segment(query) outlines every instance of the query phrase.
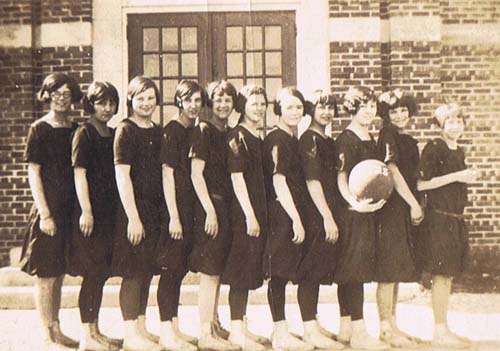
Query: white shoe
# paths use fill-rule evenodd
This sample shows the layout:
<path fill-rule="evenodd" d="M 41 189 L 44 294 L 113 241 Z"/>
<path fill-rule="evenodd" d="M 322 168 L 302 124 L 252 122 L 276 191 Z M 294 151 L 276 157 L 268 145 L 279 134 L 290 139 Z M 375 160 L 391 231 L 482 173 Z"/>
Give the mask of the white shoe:
<path fill-rule="evenodd" d="M 344 344 L 348 345 L 352 336 L 352 321 L 350 316 L 346 316 L 344 317 L 340 317 L 339 333 L 336 337 L 336 340 Z"/>
<path fill-rule="evenodd" d="M 125 321 L 125 335 L 123 345 L 123 351 L 161 351 L 164 349 L 158 344 L 153 342 L 143 335 L 138 328 L 137 321 Z"/>
<path fill-rule="evenodd" d="M 178 337 L 185 341 L 194 345 L 197 345 L 198 341 L 199 340 L 195 337 L 184 333 L 180 330 L 179 326 L 179 322 L 178 317 L 173 317 L 172 322 L 174 331 Z"/>
<path fill-rule="evenodd" d="M 318 324 L 316 320 L 312 320 L 310 321 L 304 322 L 304 334 L 302 340 L 307 343 L 314 346 L 315 348 L 320 349 L 340 350 L 345 348 L 344 345 L 329 338 L 322 334 L 319 328 Z"/>
<path fill-rule="evenodd" d="M 470 348 L 471 344 L 470 340 L 459 336 L 455 334 L 448 330 L 444 333 L 434 333 L 434 337 L 432 341 L 431 340 L 431 345 L 437 347 L 444 347 L 461 349 Z"/>
<path fill-rule="evenodd" d="M 245 335 L 246 336 L 255 342 L 264 345 L 270 345 L 271 341 L 267 338 L 263 336 L 257 335 L 251 332 L 248 328 L 248 321 L 246 316 L 244 316 L 243 319 L 243 323 Z"/>
<path fill-rule="evenodd" d="M 201 324 L 201 330 L 200 337 L 198 340 L 198 348 L 201 350 L 206 350 L 229 351 L 235 351 L 240 350 L 240 347 L 229 342 L 223 339 L 217 335 L 211 322 Z"/>
<path fill-rule="evenodd" d="M 390 348 L 389 345 L 372 336 L 368 334 L 365 327 L 364 320 L 358 320 L 353 323 L 353 332 L 352 336 L 350 340 L 350 347 L 354 349 L 377 350 L 386 350 Z"/>
<path fill-rule="evenodd" d="M 411 348 L 418 347 L 418 343 L 415 342 L 409 338 L 403 333 L 399 333 L 395 330 L 384 330 L 380 332 L 380 340 L 389 345 L 393 347 L 400 348 Z"/>
<path fill-rule="evenodd" d="M 174 326 L 172 321 L 168 321 L 164 322 L 161 322 L 160 327 L 160 334 L 159 343 L 164 349 L 174 351 L 180 350 L 193 351 L 197 350 L 197 348 L 189 342 L 185 341 L 176 334 Z"/>
<path fill-rule="evenodd" d="M 261 351 L 265 350 L 265 347 L 249 338 L 245 333 L 245 326 L 243 320 L 231 320 L 231 329 L 228 341 L 233 344 L 239 346 L 242 350 L 246 350 Z"/>
<path fill-rule="evenodd" d="M 278 350 L 282 351 L 286 350 L 291 351 L 310 351 L 314 349 L 314 346 L 305 342 L 294 336 L 289 333 L 286 321 L 280 321 L 274 323 L 274 331 L 272 337 L 272 347 L 274 350 Z"/>
<path fill-rule="evenodd" d="M 319 315 L 316 315 L 315 318 L 317 325 L 319 329 L 320 333 L 328 338 L 332 339 L 336 339 L 336 335 L 333 333 L 327 330 L 326 328 L 322 327 L 319 319 Z"/>
<path fill-rule="evenodd" d="M 92 328 L 90 323 L 83 323 L 83 336 L 80 341 L 79 346 L 79 350 L 84 351 L 104 351 L 119 350 L 116 348 L 110 348 L 110 346 L 103 343 L 98 339 L 96 334 L 94 328 Z"/>
<path fill-rule="evenodd" d="M 140 334 L 148 339 L 154 343 L 158 343 L 160 337 L 156 335 L 149 332 L 146 328 L 146 320 L 145 315 L 139 315 L 136 321 L 138 330 Z"/>

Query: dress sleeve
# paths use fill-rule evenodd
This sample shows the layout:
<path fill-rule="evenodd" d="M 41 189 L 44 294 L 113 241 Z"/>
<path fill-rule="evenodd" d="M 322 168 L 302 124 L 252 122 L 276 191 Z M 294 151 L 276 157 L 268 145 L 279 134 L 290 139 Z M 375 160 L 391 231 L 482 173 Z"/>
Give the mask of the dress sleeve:
<path fill-rule="evenodd" d="M 43 125 L 38 123 L 31 126 L 28 133 L 27 142 L 25 152 L 25 161 L 43 165 L 46 159 L 43 144 Z"/>
<path fill-rule="evenodd" d="M 190 143 L 189 158 L 197 158 L 202 160 L 206 162 L 209 160 L 210 142 L 209 144 L 210 137 L 209 126 L 205 122 L 201 122 L 193 131 L 191 137 Z"/>
<path fill-rule="evenodd" d="M 387 164 L 391 162 L 398 164 L 399 158 L 399 152 L 396 139 L 397 138 L 396 131 L 392 128 L 385 128 L 381 130 L 377 144 L 377 150 L 379 159 L 383 162 Z"/>
<path fill-rule="evenodd" d="M 306 180 L 321 180 L 321 171 L 322 167 L 321 160 L 318 149 L 318 138 L 316 135 L 308 134 L 304 134 L 301 138 L 299 144 L 299 151 L 301 162 L 302 167 Z"/>
<path fill-rule="evenodd" d="M 286 176 L 288 172 L 289 166 L 290 168 L 291 156 L 289 150 L 286 144 L 286 141 L 281 138 L 277 138 L 272 141 L 271 147 L 271 158 L 273 166 L 273 170 L 272 174 L 281 174 Z"/>
<path fill-rule="evenodd" d="M 90 137 L 88 131 L 84 126 L 80 126 L 75 132 L 72 141 L 72 164 L 74 168 L 79 167 L 88 168 L 88 164 L 89 158 L 91 151 L 91 146 Z"/>
<path fill-rule="evenodd" d="M 123 164 L 130 165 L 132 164 L 135 149 L 134 144 L 134 139 L 132 133 L 131 127 L 123 121 L 117 128 L 114 141 L 114 161 L 115 165 Z"/>
<path fill-rule="evenodd" d="M 180 163 L 180 139 L 182 134 L 180 130 L 176 130 L 176 129 L 172 123 L 167 125 L 163 131 L 161 143 L 160 158 L 161 164 L 165 164 L 174 169 L 178 167 Z"/>
<path fill-rule="evenodd" d="M 245 138 L 244 134 L 240 131 L 234 131 L 229 135 L 228 140 L 228 169 L 230 173 L 236 173 L 245 171 L 247 167 L 248 157 L 248 147 Z"/>
<path fill-rule="evenodd" d="M 337 139 L 336 148 L 336 164 L 338 172 L 346 172 L 349 174 L 353 167 L 358 163 L 356 155 L 356 148 L 358 147 L 354 138 L 350 138 L 347 134 L 343 134 Z"/>
<path fill-rule="evenodd" d="M 439 151 L 439 145 L 435 141 L 431 141 L 424 147 L 419 163 L 419 170 L 420 178 L 424 180 L 429 180 L 436 176 L 437 174 L 440 161 L 440 154 L 443 153 Z"/>

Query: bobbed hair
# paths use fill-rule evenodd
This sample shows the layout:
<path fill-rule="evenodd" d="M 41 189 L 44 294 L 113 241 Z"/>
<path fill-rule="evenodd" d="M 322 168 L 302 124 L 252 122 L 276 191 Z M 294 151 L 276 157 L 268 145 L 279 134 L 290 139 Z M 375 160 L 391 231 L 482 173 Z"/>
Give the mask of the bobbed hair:
<path fill-rule="evenodd" d="M 285 96 L 292 96 L 298 98 L 301 102 L 304 107 L 303 115 L 307 114 L 306 113 L 306 109 L 305 107 L 306 103 L 305 99 L 303 95 L 296 87 L 292 86 L 287 86 L 289 87 L 285 87 L 281 88 L 277 91 L 275 101 L 274 99 L 273 111 L 276 115 L 281 116 L 282 116 L 282 101 Z"/>
<path fill-rule="evenodd" d="M 127 93 L 127 106 L 132 109 L 132 100 L 135 95 L 142 93 L 148 89 L 153 88 L 155 93 L 156 101 L 156 105 L 160 104 L 160 94 L 158 88 L 154 82 L 150 79 L 146 77 L 142 76 L 137 76 L 130 81 L 128 86 Z"/>
<path fill-rule="evenodd" d="M 318 104 L 321 105 L 332 106 L 334 109 L 334 117 L 338 117 L 338 108 L 336 99 L 334 95 L 330 93 L 326 92 L 322 90 L 315 90 L 310 100 L 306 101 L 305 108 L 305 113 L 313 117 L 314 117 L 315 110 Z"/>
<path fill-rule="evenodd" d="M 264 88 L 260 86 L 252 84 L 249 84 L 242 87 L 237 95 L 235 107 L 236 112 L 240 113 L 240 117 L 238 123 L 242 122 L 245 115 L 245 107 L 248 100 L 250 96 L 255 95 L 261 95 L 265 98 L 266 108 L 268 105 L 268 100 L 266 92 Z"/>
<path fill-rule="evenodd" d="M 178 84 L 175 91 L 174 98 L 174 102 L 175 106 L 181 110 L 183 109 L 182 100 L 190 97 L 199 91 L 202 99 L 202 107 L 206 106 L 207 102 L 207 97 L 205 92 L 202 86 L 197 82 L 193 80 L 183 79 Z"/>
<path fill-rule="evenodd" d="M 371 88 L 363 86 L 358 86 L 354 87 L 350 87 L 348 91 L 345 94 L 343 98 L 343 106 L 346 111 L 352 116 L 356 114 L 359 110 L 361 104 L 366 103 L 370 101 L 376 101 L 376 96 L 374 92 Z"/>
<path fill-rule="evenodd" d="M 208 84 L 207 89 L 207 106 L 211 108 L 213 107 L 213 99 L 217 96 L 221 96 L 225 94 L 229 95 L 233 101 L 233 106 L 236 106 L 237 102 L 237 91 L 233 84 L 225 80 L 218 80 L 220 81 L 215 81 Z"/>
<path fill-rule="evenodd" d="M 42 84 L 41 88 L 37 94 L 37 99 L 42 102 L 49 103 L 51 100 L 50 94 L 54 92 L 64 85 L 67 85 L 71 92 L 71 102 L 75 103 L 80 101 L 83 95 L 79 86 L 76 81 L 71 78 L 65 74 L 61 73 L 52 73 L 45 77 Z"/>
<path fill-rule="evenodd" d="M 95 103 L 102 102 L 108 100 L 116 105 L 115 109 L 113 113 L 114 114 L 118 113 L 119 103 L 119 97 L 117 89 L 110 83 L 105 81 L 93 81 L 90 85 L 86 94 L 83 99 L 83 105 L 85 112 L 91 114 L 95 114 Z"/>
<path fill-rule="evenodd" d="M 462 107 L 458 103 L 454 102 L 450 102 L 448 103 L 442 104 L 438 106 L 434 113 L 434 116 L 440 127 L 443 128 L 445 123 L 447 119 L 454 118 L 461 118 L 465 123 L 465 116 Z"/>
<path fill-rule="evenodd" d="M 383 93 L 378 97 L 377 104 L 377 110 L 378 114 L 383 120 L 384 124 L 390 124 L 390 119 L 389 115 L 391 110 L 401 107 L 407 108 L 410 118 L 416 115 L 418 111 L 418 106 L 415 98 L 411 95 L 404 92 L 399 89 L 390 90 Z"/>

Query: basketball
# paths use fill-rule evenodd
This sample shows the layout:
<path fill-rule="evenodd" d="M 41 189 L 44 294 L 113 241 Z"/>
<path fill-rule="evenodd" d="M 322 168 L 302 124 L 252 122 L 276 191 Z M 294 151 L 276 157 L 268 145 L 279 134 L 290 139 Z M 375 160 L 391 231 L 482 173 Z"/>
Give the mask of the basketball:
<path fill-rule="evenodd" d="M 382 199 L 388 199 L 394 188 L 394 182 L 391 173 L 386 164 L 378 160 L 370 159 L 358 163 L 352 170 L 350 174 L 348 183 L 350 191 L 358 200 L 369 199 L 373 199 L 373 202 L 377 202 Z"/>

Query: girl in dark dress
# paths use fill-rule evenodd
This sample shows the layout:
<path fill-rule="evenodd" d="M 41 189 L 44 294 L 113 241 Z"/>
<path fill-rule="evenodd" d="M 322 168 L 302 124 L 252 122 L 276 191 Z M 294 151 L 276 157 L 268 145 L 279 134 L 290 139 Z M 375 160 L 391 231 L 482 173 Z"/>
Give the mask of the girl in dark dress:
<path fill-rule="evenodd" d="M 416 198 L 416 185 L 418 177 L 418 168 L 419 152 L 416 139 L 403 132 L 410 120 L 417 112 L 417 106 L 413 97 L 398 90 L 384 92 L 378 98 L 378 113 L 382 117 L 384 125 L 380 131 L 377 146 L 379 159 L 386 163 L 394 178 L 395 189 L 385 205 L 376 214 L 378 231 L 377 244 L 377 259 L 375 279 L 378 283 L 377 292 L 377 300 L 380 322 L 380 339 L 394 347 L 416 347 L 415 341 L 398 329 L 396 321 L 397 287 L 397 282 L 411 282 L 419 280 L 418 270 L 416 264 L 413 239 L 414 235 L 412 226 L 420 223 L 423 219 L 423 212 Z"/>
<path fill-rule="evenodd" d="M 267 106 L 267 98 L 264 88 L 253 85 L 247 85 L 240 90 L 236 103 L 236 109 L 241 115 L 238 125 L 228 133 L 228 169 L 231 174 L 231 180 L 234 194 L 232 198 L 229 213 L 231 221 L 232 241 L 230 250 L 222 278 L 222 282 L 230 285 L 229 300 L 231 315 L 231 330 L 229 341 L 245 350 L 264 350 L 262 343 L 269 342 L 265 338 L 256 336 L 248 331 L 246 319 L 245 319 L 249 290 L 259 288 L 263 283 L 262 261 L 267 231 L 267 211 L 262 159 L 262 141 L 259 134 L 259 129 L 263 124 Z"/>
<path fill-rule="evenodd" d="M 265 139 L 263 148 L 265 176 L 268 200 L 269 233 L 265 251 L 264 266 L 266 276 L 270 278 L 268 285 L 268 299 L 274 324 L 272 343 L 273 349 L 288 349 L 311 350 L 315 348 L 289 333 L 285 317 L 285 295 L 287 282 L 296 279 L 299 266 L 302 257 L 303 243 L 305 237 L 304 220 L 304 207 L 307 203 L 303 200 L 308 196 L 305 180 L 301 168 L 299 153 L 299 143 L 294 133 L 297 126 L 304 114 L 304 107 L 305 101 L 302 94 L 294 87 L 288 87 L 278 90 L 274 104 L 274 113 L 280 117 L 277 128 L 269 133 Z"/>
<path fill-rule="evenodd" d="M 146 331 L 145 318 L 150 284 L 154 271 L 154 251 L 160 234 L 161 216 L 166 214 L 162 190 L 161 164 L 159 159 L 162 129 L 152 122 L 152 115 L 160 99 L 159 92 L 153 81 L 144 77 L 136 77 L 129 83 L 127 101 L 133 112 L 131 116 L 120 123 L 117 128 L 114 143 L 114 157 L 116 181 L 121 202 L 117 212 L 112 264 L 112 273 L 123 278 L 120 293 L 120 306 L 125 324 L 124 350 L 163 350 L 157 343 L 158 337 Z"/>
<path fill-rule="evenodd" d="M 231 234 L 228 214 L 231 191 L 229 174 L 226 162 L 226 153 L 227 121 L 233 110 L 236 97 L 236 91 L 233 85 L 225 81 L 210 83 L 207 89 L 208 98 L 207 103 L 211 112 L 208 121 L 200 121 L 193 131 L 191 138 L 189 156 L 191 160 L 191 178 L 195 192 L 197 196 L 194 203 L 193 248 L 188 259 L 188 267 L 193 271 L 200 273 L 199 305 L 201 330 L 198 347 L 202 349 L 233 350 L 240 348 L 219 336 L 221 328 L 216 316 L 220 278 L 225 266 L 231 243 Z M 227 331 L 224 336 L 228 338 Z"/>
<path fill-rule="evenodd" d="M 363 283 L 373 281 L 375 273 L 376 226 L 373 212 L 384 206 L 385 200 L 373 204 L 371 199 L 358 200 L 351 192 L 348 186 L 348 179 L 351 171 L 355 165 L 364 160 L 377 158 L 376 145 L 368 129 L 376 114 L 376 97 L 371 89 L 364 87 L 356 87 L 348 90 L 344 97 L 344 107 L 351 116 L 351 122 L 336 140 L 337 166 L 338 175 L 337 180 L 340 193 L 339 204 L 336 210 L 339 230 L 339 257 L 334 276 L 338 286 L 338 297 L 340 309 L 340 328 L 337 340 L 350 344 L 351 348 L 377 350 L 390 348 L 389 346 L 368 334 L 366 330 L 363 318 Z"/>
<path fill-rule="evenodd" d="M 179 110 L 178 118 L 171 120 L 164 128 L 161 148 L 160 159 L 162 164 L 163 190 L 169 217 L 162 217 L 162 232 L 157 251 L 156 261 L 162 269 L 158 288 L 158 303 L 161 323 L 160 344 L 168 350 L 195 350 L 196 338 L 184 334 L 180 331 L 178 323 L 178 311 L 181 283 L 187 272 L 187 259 L 192 249 L 193 237 L 193 214 L 192 209 L 194 192 L 190 178 L 189 141 L 196 121 L 205 105 L 205 93 L 203 89 L 197 82 L 190 80 L 182 80 L 178 85 L 175 92 L 174 100 Z"/>
<path fill-rule="evenodd" d="M 61 300 L 61 291 L 65 270 L 65 251 L 71 236 L 71 228 L 70 219 L 75 197 L 73 170 L 71 166 L 71 135 L 78 125 L 71 122 L 68 116 L 72 103 L 78 102 L 82 96 L 79 86 L 65 74 L 49 74 L 44 80 L 37 97 L 40 101 L 50 104 L 49 112 L 30 126 L 25 154 L 28 165 L 28 178 L 34 202 L 30 214 L 21 257 L 21 266 L 23 271 L 36 276 L 35 300 L 45 334 L 44 347 L 48 348 L 60 346 L 77 347 L 79 343 L 62 334 L 59 324 L 59 312 Z"/>
<path fill-rule="evenodd" d="M 296 280 L 298 284 L 298 296 L 304 327 L 304 333 L 303 340 L 319 349 L 343 349 L 344 345 L 331 339 L 333 335 L 320 327 L 317 317 L 317 308 L 320 284 L 331 285 L 337 257 L 336 242 L 338 238 L 338 229 L 334 217 L 336 203 L 338 199 L 338 193 L 336 183 L 335 156 L 335 145 L 334 140 L 326 135 L 326 127 L 331 124 L 333 117 L 337 115 L 337 105 L 334 96 L 320 90 L 315 92 L 312 101 L 306 102 L 306 113 L 311 116 L 311 122 L 308 129 L 301 136 L 299 142 L 299 151 L 301 164 L 311 202 L 305 208 L 304 224 L 306 232 L 303 257 L 300 264 Z"/>
<path fill-rule="evenodd" d="M 106 124 L 118 110 L 119 99 L 117 89 L 108 82 L 95 81 L 89 87 L 83 102 L 85 111 L 91 115 L 89 121 L 80 125 L 73 136 L 72 149 L 72 161 L 74 170 L 77 199 L 73 217 L 73 232 L 70 251 L 69 264 L 71 274 L 83 276 L 79 299 L 80 314 L 84 329 L 84 335 L 80 342 L 80 349 L 101 351 L 119 349 L 122 341 L 101 335 L 98 328 L 98 317 L 103 294 L 104 285 L 111 272 L 111 260 L 116 207 L 118 198 L 115 179 L 113 156 L 113 132 Z"/>
<path fill-rule="evenodd" d="M 469 341 L 452 333 L 448 328 L 447 321 L 448 302 L 453 278 L 463 272 L 468 252 L 468 234 L 464 219 L 463 212 L 467 202 L 467 184 L 477 181 L 478 174 L 476 170 L 466 168 L 464 150 L 458 145 L 458 140 L 464 132 L 464 117 L 461 107 L 454 102 L 437 108 L 434 115 L 442 131 L 440 137 L 428 142 L 422 153 L 419 165 L 420 175 L 417 186 L 419 191 L 423 191 L 426 199 L 426 216 L 422 224 L 423 230 L 418 238 L 421 257 L 422 269 L 432 275 L 432 302 L 435 324 L 435 329 L 432 344 L 438 347 L 446 347 L 465 348 L 471 345 Z"/>

